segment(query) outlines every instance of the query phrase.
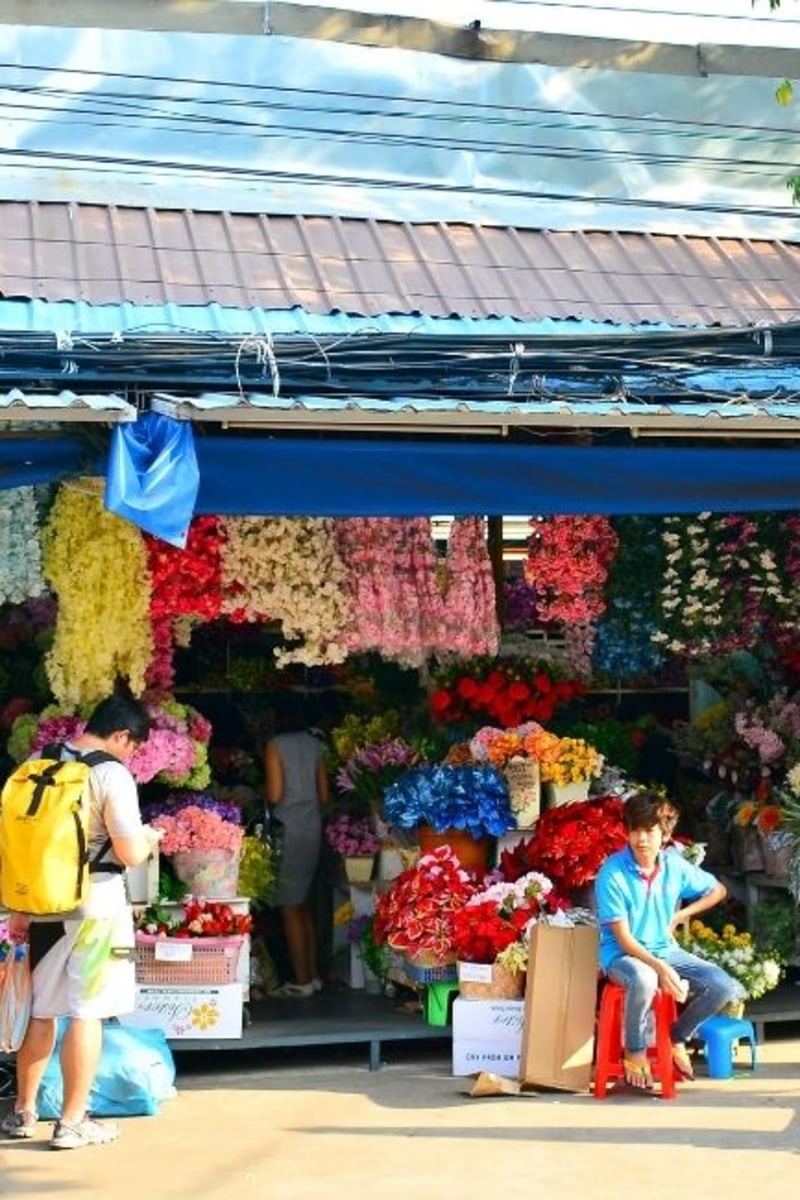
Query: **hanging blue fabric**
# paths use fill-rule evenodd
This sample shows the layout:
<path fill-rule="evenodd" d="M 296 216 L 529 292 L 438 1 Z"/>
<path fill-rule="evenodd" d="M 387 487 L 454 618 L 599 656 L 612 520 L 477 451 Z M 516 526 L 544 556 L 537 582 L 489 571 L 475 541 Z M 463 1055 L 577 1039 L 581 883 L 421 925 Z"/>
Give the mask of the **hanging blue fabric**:
<path fill-rule="evenodd" d="M 112 434 L 105 494 L 105 508 L 178 548 L 184 548 L 199 488 L 199 472 L 191 424 L 157 413 L 145 412 L 134 422 L 117 425 Z"/>

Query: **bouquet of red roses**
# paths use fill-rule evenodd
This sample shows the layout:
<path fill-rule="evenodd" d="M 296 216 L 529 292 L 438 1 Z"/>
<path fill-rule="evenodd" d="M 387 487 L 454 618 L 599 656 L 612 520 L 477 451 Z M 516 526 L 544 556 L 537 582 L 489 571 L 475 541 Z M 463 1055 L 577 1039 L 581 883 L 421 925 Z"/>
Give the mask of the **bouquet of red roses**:
<path fill-rule="evenodd" d="M 464 907 L 476 889 L 474 877 L 462 868 L 457 857 L 449 847 L 443 845 L 420 857 L 415 865 L 402 873 L 391 885 L 387 891 L 376 898 L 373 928 L 373 938 L 378 945 L 386 944 L 418 962 L 431 966 L 455 961 L 453 938 L 455 917 Z"/>
<path fill-rule="evenodd" d="M 593 881 L 607 856 L 627 845 L 627 835 L 623 819 L 624 803 L 618 796 L 604 796 L 547 810 L 541 814 L 536 823 L 533 836 L 522 842 L 514 850 L 503 852 L 499 866 L 506 879 L 515 880 L 533 870 L 543 872 L 563 895 L 567 895 Z"/>

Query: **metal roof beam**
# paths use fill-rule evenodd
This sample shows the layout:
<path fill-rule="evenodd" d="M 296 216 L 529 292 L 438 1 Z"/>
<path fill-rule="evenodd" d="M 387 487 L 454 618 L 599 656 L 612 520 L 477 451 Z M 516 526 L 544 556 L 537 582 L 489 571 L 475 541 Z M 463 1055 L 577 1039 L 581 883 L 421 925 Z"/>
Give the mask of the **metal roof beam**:
<path fill-rule="evenodd" d="M 798 47 L 784 46 L 703 43 L 592 36 L 524 28 L 493 28 L 488 6 L 475 4 L 475 13 L 486 13 L 490 19 L 477 19 L 464 26 L 420 17 L 355 11 L 344 5 L 309 4 L 282 0 L 129 0 L 70 0 L 70 4 L 43 0 L 0 0 L 0 25 L 87 28 L 255 36 L 274 35 L 332 41 L 373 47 L 398 48 L 482 61 L 535 63 L 564 68 L 593 68 L 683 76 L 734 75 L 773 79 L 797 74 Z M 524 9 L 520 8 L 517 20 L 523 26 Z"/>

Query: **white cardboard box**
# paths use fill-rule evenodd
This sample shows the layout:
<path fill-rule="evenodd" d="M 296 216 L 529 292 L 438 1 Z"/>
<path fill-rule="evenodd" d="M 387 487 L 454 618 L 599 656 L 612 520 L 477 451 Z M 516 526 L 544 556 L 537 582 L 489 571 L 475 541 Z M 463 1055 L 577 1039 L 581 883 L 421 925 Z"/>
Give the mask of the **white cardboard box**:
<path fill-rule="evenodd" d="M 243 992 L 241 983 L 216 985 L 196 985 L 183 987 L 136 984 L 136 1006 L 134 1012 L 119 1016 L 120 1023 L 141 1028 L 159 1028 L 170 1039 L 234 1039 L 242 1037 L 243 1009 Z"/>
<path fill-rule="evenodd" d="M 452 1014 L 453 1042 L 453 1075 L 462 1076 L 488 1070 L 517 1079 L 520 1067 L 524 1005 L 522 1000 L 493 1000 L 483 1001 L 469 1000 L 458 997 L 454 1000 Z"/>

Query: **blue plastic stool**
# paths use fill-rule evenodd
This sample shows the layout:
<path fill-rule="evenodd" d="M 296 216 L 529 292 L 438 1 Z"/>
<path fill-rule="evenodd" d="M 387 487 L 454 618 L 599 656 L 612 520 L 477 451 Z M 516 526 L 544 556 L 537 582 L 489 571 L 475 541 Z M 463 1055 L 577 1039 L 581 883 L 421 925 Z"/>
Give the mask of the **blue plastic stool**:
<path fill-rule="evenodd" d="M 750 1052 L 750 1069 L 755 1070 L 757 1059 L 757 1047 L 754 1026 L 750 1020 L 718 1014 L 701 1023 L 695 1035 L 703 1041 L 709 1077 L 720 1079 L 730 1078 L 733 1073 L 733 1053 L 734 1045 L 741 1041 L 749 1042 Z"/>

